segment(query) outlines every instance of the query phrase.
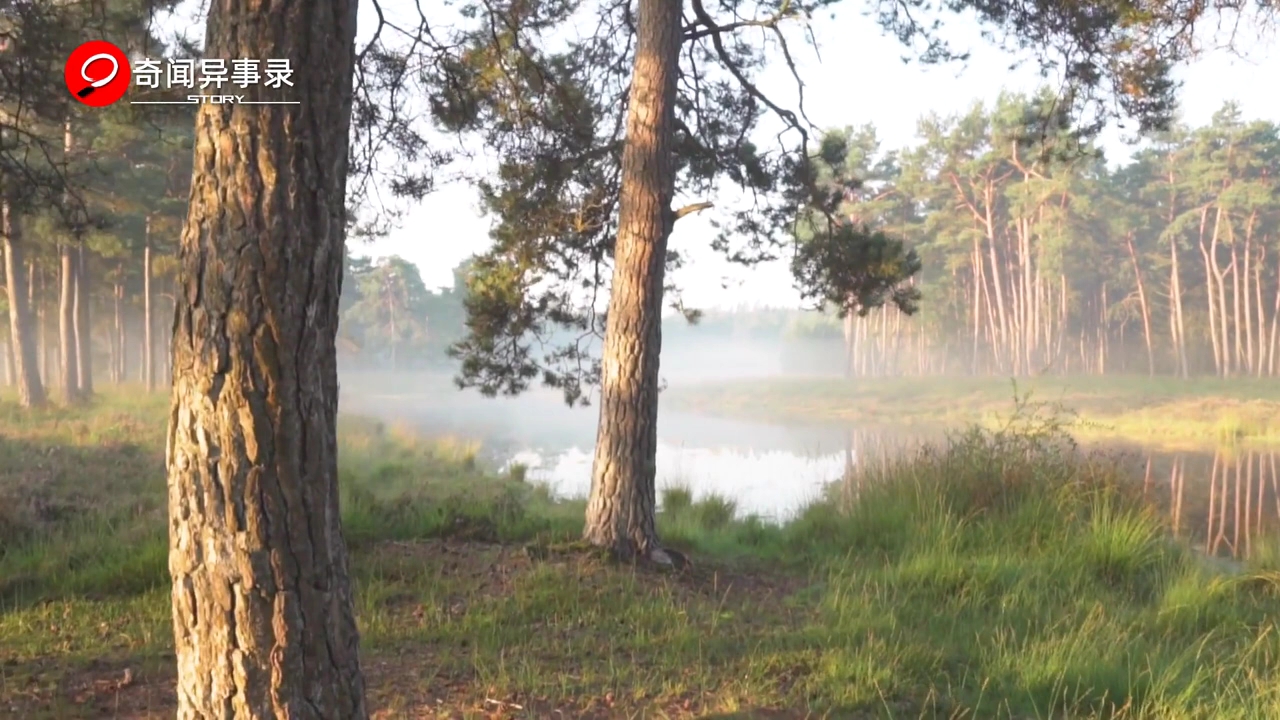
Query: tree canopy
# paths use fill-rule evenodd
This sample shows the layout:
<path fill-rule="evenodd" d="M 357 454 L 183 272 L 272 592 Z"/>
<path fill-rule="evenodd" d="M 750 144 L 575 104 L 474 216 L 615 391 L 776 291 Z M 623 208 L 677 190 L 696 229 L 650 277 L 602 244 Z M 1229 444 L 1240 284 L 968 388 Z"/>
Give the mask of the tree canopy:
<path fill-rule="evenodd" d="M 605 305 L 616 237 L 626 116 L 635 58 L 636 16 L 630 2 L 512 3 L 486 0 L 465 5 L 461 15 L 474 21 L 455 37 L 460 52 L 439 58 L 429 69 L 433 115 L 443 129 L 477 136 L 500 157 L 496 173 L 474 178 L 493 223 L 493 247 L 478 259 L 467 302 L 468 334 L 455 349 L 462 362 L 462 383 L 488 394 L 520 392 L 535 380 L 562 389 L 572 404 L 599 380 L 599 365 L 592 352 L 606 325 Z M 723 2 L 712 5 L 692 0 L 684 8 L 673 154 L 676 165 L 675 196 L 692 200 L 672 217 L 721 203 L 717 236 L 707 242 L 733 262 L 750 265 L 792 253 L 796 277 L 806 297 L 823 302 L 854 294 L 864 306 L 891 300 L 909 308 L 913 289 L 897 287 L 919 267 L 890 227 L 837 221 L 849 189 L 821 181 L 838 149 L 813 140 L 817 132 L 805 116 L 801 78 L 798 106 L 788 107 L 763 94 L 755 82 L 761 69 L 772 62 L 791 68 L 808 22 L 820 22 L 835 2 Z M 1007 127 L 1021 146 L 1062 155 L 1086 142 L 1110 119 L 1131 117 L 1142 131 L 1167 127 L 1176 107 L 1172 68 L 1198 51 L 1196 30 L 1209 20 L 1235 16 L 1254 27 L 1270 21 L 1274 8 L 1230 3 L 1042 2 L 1000 0 L 953 3 L 884 0 L 868 6 L 872 19 L 914 51 L 916 60 L 928 63 L 963 58 L 940 38 L 947 18 L 971 12 L 998 42 L 1031 53 L 1046 72 L 1057 72 L 1062 86 Z M 667 304 L 685 310 L 678 288 L 667 283 Z M 684 258 L 668 251 L 667 270 L 679 267 Z M 776 137 L 761 137 L 770 123 L 783 129 Z M 832 219 L 816 234 L 815 216 Z M 734 195 L 746 198 L 737 206 L 722 201 Z"/>

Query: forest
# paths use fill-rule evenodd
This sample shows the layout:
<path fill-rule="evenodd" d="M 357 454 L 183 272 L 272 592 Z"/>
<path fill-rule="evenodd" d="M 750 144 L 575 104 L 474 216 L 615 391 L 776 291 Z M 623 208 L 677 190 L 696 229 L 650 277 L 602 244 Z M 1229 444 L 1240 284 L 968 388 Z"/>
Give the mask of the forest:
<path fill-rule="evenodd" d="M 87 201 L 86 228 L 69 229 L 51 209 L 9 220 L 21 227 L 21 244 L 12 244 L 6 255 L 7 271 L 0 294 L 3 382 L 7 387 L 17 385 L 15 353 L 28 352 L 35 374 L 24 380 L 30 397 L 41 398 L 53 389 L 74 402 L 93 394 L 94 383 L 136 384 L 155 390 L 169 383 L 177 249 L 190 191 L 191 131 L 185 124 L 141 124 L 129 114 L 88 112 L 65 123 L 65 150 L 69 171 Z M 397 257 L 373 259 L 348 253 L 345 263 L 340 346 L 351 367 L 406 370 L 447 365 L 447 347 L 462 334 L 461 276 L 466 264 L 455 270 L 455 287 L 428 291 L 416 267 Z M 30 338 L 24 352 L 20 337 Z M 25 334 L 14 330 L 27 322 Z"/>
<path fill-rule="evenodd" d="M 840 15 L 832 0 L 480 0 L 432 5 L 369 1 L 18 0 L 0 6 L 0 233 L 4 263 L 0 406 L 0 712 L 26 718 L 366 720 L 374 718 L 1040 718 L 1239 720 L 1280 716 L 1280 503 L 1279 443 L 1280 203 L 1277 125 L 1226 103 L 1203 128 L 1179 123 L 1180 71 L 1214 52 L 1241 52 L 1279 27 L 1274 3 L 978 0 L 869 0 Z M 908 147 L 885 148 L 851 101 L 847 128 L 814 125 L 796 52 L 816 50 L 815 26 L 885 35 L 911 64 L 961 64 L 969 55 L 943 32 L 963 24 L 1043 79 L 955 117 L 925 115 Z M 737 267 L 787 262 L 804 308 L 709 312 L 687 305 L 675 272 L 693 258 L 670 239 L 688 216 L 709 220 L 696 242 Z M 364 244 L 396 229 L 451 243 L 433 224 L 397 229 L 405 209 L 450 183 L 473 191 L 490 228 L 444 289 L 426 288 L 423 268 Z M 287 88 L 251 82 L 213 101 L 187 83 L 129 84 L 145 58 L 200 61 L 202 91 L 226 62 L 262 60 L 300 70 Z M 1099 417 L 1016 395 L 1009 416 L 989 413 L 996 383 L 1050 377 Z M 818 354 L 824 342 L 843 360 L 820 377 L 794 378 L 758 348 Z M 945 427 L 902 446 L 874 421 L 942 417 Z M 1122 125 L 1138 139 L 1109 158 L 1100 139 Z M 680 364 L 705 366 L 674 394 L 664 375 Z M 837 67 L 842 84 L 865 73 Z"/>
<path fill-rule="evenodd" d="M 729 323 L 770 341 L 844 334 L 851 376 L 1156 374 L 1173 376 L 1272 377 L 1278 372 L 1277 312 L 1280 308 L 1280 190 L 1274 169 L 1280 165 L 1280 135 L 1274 122 L 1245 119 L 1234 104 L 1225 104 L 1204 128 L 1180 128 L 1142 139 L 1129 157 L 1112 160 L 1092 145 L 1073 148 L 1070 155 L 1045 153 L 1046 142 L 1028 143 L 1025 130 L 1037 117 L 1031 98 L 1007 96 L 995 107 L 977 107 L 962 117 L 920 119 L 920 144 L 901 149 L 882 149 L 871 126 L 830 130 L 849 146 L 847 164 L 863 183 L 839 209 L 853 221 L 893 229 L 922 257 L 920 313 L 911 317 L 890 306 L 839 320 L 831 306 L 809 318 L 792 310 L 714 310 L 690 326 L 680 317 L 666 318 L 667 334 L 719 338 Z M 178 226 L 185 213 L 190 167 L 182 162 L 183 133 L 176 128 L 144 132 L 95 117 L 70 135 L 72 152 L 93 158 L 98 174 L 86 177 L 96 202 L 111 213 L 111 224 L 74 239 L 48 216 L 28 218 L 22 261 L 41 380 L 50 387 L 67 387 L 63 358 L 80 374 L 75 348 L 90 348 L 85 361 L 110 382 L 165 382 Z M 464 334 L 465 263 L 454 270 L 454 287 L 428 291 L 416 267 L 397 257 L 374 259 L 353 255 L 347 254 L 339 338 L 345 361 L 353 368 L 450 370 L 448 348 Z M 14 384 L 10 321 L 6 312 L 4 380 Z"/>
<path fill-rule="evenodd" d="M 1073 147 L 1067 152 L 1045 152 L 1053 143 L 1027 144 L 1025 131 L 1040 116 L 1029 99 L 1009 96 L 990 108 L 977 107 L 962 117 L 921 119 L 917 146 L 898 149 L 881 149 L 873 127 L 848 130 L 853 164 L 866 182 L 842 210 L 858 221 L 893 227 L 922 255 L 923 269 L 917 281 L 924 295 L 919 316 L 908 319 L 892 308 L 852 317 L 844 330 L 852 352 L 851 372 L 858 375 L 979 374 L 1014 375 L 1136 373 L 1178 376 L 1269 377 L 1277 373 L 1277 312 L 1280 308 L 1280 219 L 1276 173 L 1280 160 L 1276 123 L 1242 117 L 1237 106 L 1227 102 L 1204 128 L 1177 127 L 1142 139 L 1130 157 L 1107 158 L 1094 146 Z"/>

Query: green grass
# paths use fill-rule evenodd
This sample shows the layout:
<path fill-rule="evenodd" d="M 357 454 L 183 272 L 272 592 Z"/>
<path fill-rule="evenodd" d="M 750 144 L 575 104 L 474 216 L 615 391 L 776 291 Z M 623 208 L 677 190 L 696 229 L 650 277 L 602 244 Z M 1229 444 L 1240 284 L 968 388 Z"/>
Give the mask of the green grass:
<path fill-rule="evenodd" d="M 1105 376 L 1101 377 L 1040 377 L 1019 379 L 1015 386 L 1010 379 L 959 377 L 839 379 L 766 379 L 673 388 L 663 395 L 667 407 L 725 416 L 799 423 L 840 422 L 887 429 L 935 431 L 977 424 L 995 428 L 1009 415 L 1015 395 L 1070 409 L 1080 420 L 1071 432 L 1082 440 L 1134 441 L 1155 449 L 1197 449 L 1225 445 L 1280 446 L 1280 383 L 1267 379 L 1178 379 L 1140 376 Z"/>
<path fill-rule="evenodd" d="M 562 717 L 1226 718 L 1280 717 L 1280 545 L 1267 545 L 1243 571 L 1228 574 L 1176 541 L 1108 459 L 1077 453 L 1053 424 L 1024 423 L 1006 431 L 973 430 L 862 473 L 782 526 L 739 515 L 728 499 L 667 488 L 658 525 L 666 541 L 690 554 L 694 568 L 674 576 L 610 564 L 571 543 L 581 529 L 582 504 L 557 502 L 518 472 L 496 478 L 477 467 L 475 447 L 459 440 L 421 440 L 406 429 L 344 417 L 340 437 L 345 528 L 351 546 L 366 675 L 378 717 L 558 717 Z M 0 708 L 17 718 L 172 717 L 172 671 L 162 464 L 164 399 L 110 395 L 93 408 L 26 416 L 0 404 L 0 491 L 8 492 L 0 548 Z M 18 506 L 30 495 L 47 511 L 32 513 Z"/>

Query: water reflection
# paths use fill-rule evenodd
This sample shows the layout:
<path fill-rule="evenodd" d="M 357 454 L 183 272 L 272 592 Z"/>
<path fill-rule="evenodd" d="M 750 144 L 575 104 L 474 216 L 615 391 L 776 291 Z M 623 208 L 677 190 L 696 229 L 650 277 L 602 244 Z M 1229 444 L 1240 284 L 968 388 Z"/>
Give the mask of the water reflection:
<path fill-rule="evenodd" d="M 1168 513 L 1175 531 L 1188 537 L 1210 554 L 1242 559 L 1250 556 L 1262 536 L 1273 533 L 1280 522 L 1280 477 L 1276 452 L 1242 449 L 1203 453 L 1151 454 L 1147 459 L 1144 475 L 1144 493 Z"/>
<path fill-rule="evenodd" d="M 657 478 L 659 487 L 678 485 L 688 487 L 696 497 L 713 492 L 736 501 L 739 514 L 754 514 L 783 521 L 834 484 L 842 500 L 856 499 L 862 474 L 854 470 L 875 463 L 883 465 L 926 442 L 936 442 L 944 438 L 900 431 L 853 430 L 830 426 L 781 426 L 663 411 L 658 426 Z M 489 466 L 503 469 L 516 462 L 529 466 L 528 478 L 547 483 L 559 496 L 582 497 L 588 492 L 596 422 L 595 408 L 568 410 L 555 393 L 530 393 L 530 397 L 474 402 L 457 393 L 439 391 L 414 393 L 403 387 L 399 393 L 376 395 L 368 392 L 345 397 L 344 408 L 392 420 L 411 422 L 426 434 L 449 434 L 481 441 Z M 1213 554 L 1242 558 L 1254 551 L 1261 535 L 1280 526 L 1280 464 L 1274 451 L 1227 450 L 1177 453 L 1153 452 L 1138 445 L 1085 448 L 1119 455 L 1151 501 L 1167 514 L 1175 530 Z"/>
<path fill-rule="evenodd" d="M 1142 485 L 1143 493 L 1167 517 L 1173 530 L 1207 553 L 1238 559 L 1249 558 L 1264 535 L 1273 534 L 1280 525 L 1280 452 L 1224 449 L 1213 452 L 1150 452 L 1137 447 L 1084 447 L 1085 452 L 1102 452 L 1121 464 Z M 834 485 L 841 502 L 852 503 L 861 494 L 869 465 L 884 467 L 933 439 L 847 429 L 841 451 L 806 454 L 787 449 L 757 450 L 729 445 L 692 445 L 660 442 L 657 459 L 659 488 L 674 485 L 689 487 L 696 497 L 712 493 L 735 500 L 740 514 L 754 514 L 777 521 L 786 519 Z M 510 455 L 509 462 L 530 465 L 529 479 L 548 483 L 559 496 L 585 496 L 590 486 L 591 455 L 575 447 L 559 454 L 545 454 L 527 450 Z"/>
<path fill-rule="evenodd" d="M 822 452 L 803 454 L 785 450 L 756 450 L 723 446 L 689 446 L 659 440 L 657 452 L 657 484 L 660 491 L 666 487 L 687 487 L 696 498 L 712 493 L 733 500 L 740 515 L 753 514 L 774 521 L 784 521 L 796 510 L 817 499 L 832 480 L 841 477 L 845 461 L 844 452 Z M 526 450 L 514 453 L 503 469 L 517 463 L 528 467 L 526 475 L 531 481 L 546 483 L 556 495 L 563 497 L 584 497 L 589 492 L 592 457 L 588 451 L 576 447 L 557 454 Z"/>

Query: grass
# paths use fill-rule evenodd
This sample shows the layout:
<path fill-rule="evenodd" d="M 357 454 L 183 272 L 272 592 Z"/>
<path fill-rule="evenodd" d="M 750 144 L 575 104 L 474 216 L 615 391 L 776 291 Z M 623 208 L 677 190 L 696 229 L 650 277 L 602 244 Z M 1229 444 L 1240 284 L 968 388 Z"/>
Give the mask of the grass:
<path fill-rule="evenodd" d="M 782 526 L 739 515 L 730 500 L 665 488 L 658 526 L 667 542 L 689 553 L 695 565 L 683 574 L 661 574 L 607 563 L 571 543 L 581 529 L 582 504 L 555 501 L 544 488 L 483 472 L 468 442 L 422 439 L 404 428 L 344 417 L 340 438 L 345 527 L 352 552 L 365 671 L 377 717 L 1032 718 L 1280 718 L 1280 546 L 1258 553 L 1243 572 L 1226 572 L 1179 543 L 1107 459 L 1077 452 L 1054 425 L 1025 423 L 1005 431 L 972 430 L 856 476 Z M 82 410 L 51 410 L 29 418 L 0 403 L 0 650 L 0 714 L 26 718 L 171 717 L 174 709 L 162 465 L 164 399 L 120 394 Z"/>
<path fill-rule="evenodd" d="M 673 388 L 663 396 L 667 406 L 716 415 L 801 423 L 838 422 L 910 431 L 946 429 L 973 424 L 996 427 L 1008 413 L 1011 395 L 1032 395 L 1038 400 L 1069 408 L 1078 415 L 1079 424 L 1071 429 L 1080 440 L 1135 441 L 1154 449 L 1182 450 L 1241 444 L 1280 447 L 1280 384 L 1268 379 L 1179 379 L 1138 376 L 1105 376 L 1101 377 L 1042 377 L 1019 379 L 1014 387 L 1009 379 L 990 377 L 879 378 L 850 380 L 828 378 L 755 380 Z"/>

